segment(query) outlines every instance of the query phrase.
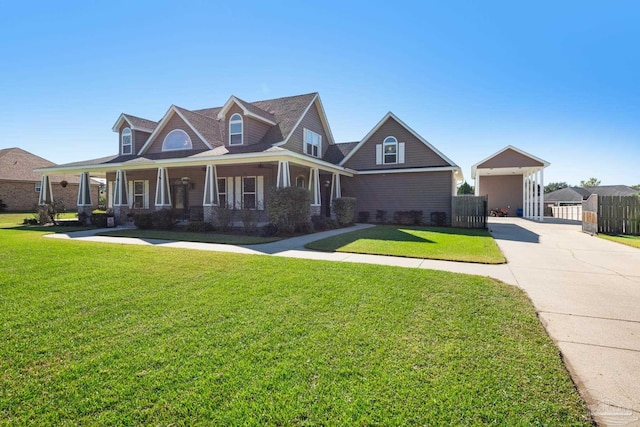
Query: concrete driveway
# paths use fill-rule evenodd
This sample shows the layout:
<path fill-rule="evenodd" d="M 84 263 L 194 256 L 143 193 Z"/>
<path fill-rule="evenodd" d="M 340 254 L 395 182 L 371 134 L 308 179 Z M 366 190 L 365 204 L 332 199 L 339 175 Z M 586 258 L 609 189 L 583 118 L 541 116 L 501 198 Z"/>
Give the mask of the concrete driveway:
<path fill-rule="evenodd" d="M 549 334 L 559 347 L 566 365 L 599 425 L 640 425 L 640 249 L 629 247 L 582 233 L 580 225 L 557 222 L 538 223 L 517 218 L 492 218 L 490 230 L 508 260 L 508 266 L 517 284 L 528 294 Z"/>

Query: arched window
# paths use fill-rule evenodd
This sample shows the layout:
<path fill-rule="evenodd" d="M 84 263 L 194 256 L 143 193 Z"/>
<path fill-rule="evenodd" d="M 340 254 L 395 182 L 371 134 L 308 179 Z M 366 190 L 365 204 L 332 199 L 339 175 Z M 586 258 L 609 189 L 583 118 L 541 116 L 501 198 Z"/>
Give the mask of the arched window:
<path fill-rule="evenodd" d="M 131 129 L 127 127 L 123 129 L 121 137 L 121 154 L 125 155 L 128 154 L 132 154 L 132 134 Z"/>
<path fill-rule="evenodd" d="M 241 114 L 233 114 L 229 121 L 229 145 L 243 145 L 243 120 Z"/>
<path fill-rule="evenodd" d="M 188 134 L 184 131 L 180 129 L 175 129 L 168 133 L 164 139 L 162 147 L 162 151 L 168 151 L 183 150 L 192 149 L 192 142 Z"/>
<path fill-rule="evenodd" d="M 398 155 L 398 142 L 396 138 L 392 136 L 390 136 L 384 139 L 383 146 L 383 164 L 393 164 L 397 163 Z"/>
<path fill-rule="evenodd" d="M 306 182 L 305 177 L 304 175 L 300 175 L 296 177 L 296 182 L 295 180 L 296 187 L 302 188 L 306 188 Z"/>

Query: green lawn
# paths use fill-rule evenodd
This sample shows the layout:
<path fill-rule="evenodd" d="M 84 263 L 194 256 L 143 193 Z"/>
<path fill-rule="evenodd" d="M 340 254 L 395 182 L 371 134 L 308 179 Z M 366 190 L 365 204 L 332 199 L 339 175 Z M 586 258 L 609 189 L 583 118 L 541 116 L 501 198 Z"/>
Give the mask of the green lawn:
<path fill-rule="evenodd" d="M 615 235 L 597 234 L 598 237 L 608 240 L 624 244 L 633 247 L 640 248 L 640 236 L 624 235 Z"/>
<path fill-rule="evenodd" d="M 477 230 L 431 227 L 389 226 L 376 226 L 320 240 L 307 244 L 307 248 L 321 251 L 359 253 L 457 261 L 493 264 L 506 263 L 505 259 L 489 232 L 485 230 Z"/>
<path fill-rule="evenodd" d="M 99 233 L 99 235 L 105 236 L 128 237 L 147 239 L 171 240 L 182 241 L 212 243 L 239 245 L 248 245 L 268 243 L 280 240 L 280 237 L 269 237 L 253 236 L 238 234 L 231 234 L 204 232 L 171 231 L 151 230 L 128 229 L 126 230 L 117 230 Z"/>
<path fill-rule="evenodd" d="M 589 425 L 589 416 L 561 361 L 556 347 L 545 333 L 527 297 L 518 289 L 487 278 L 424 270 L 135 246 L 113 245 L 42 238 L 43 232 L 0 229 L 0 322 L 3 342 L 0 348 L 0 425 L 415 425 Z"/>

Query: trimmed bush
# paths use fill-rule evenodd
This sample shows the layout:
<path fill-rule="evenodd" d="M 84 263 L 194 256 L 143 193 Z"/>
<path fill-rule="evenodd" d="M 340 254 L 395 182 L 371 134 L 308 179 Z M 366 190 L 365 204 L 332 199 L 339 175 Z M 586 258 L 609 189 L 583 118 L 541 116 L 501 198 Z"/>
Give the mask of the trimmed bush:
<path fill-rule="evenodd" d="M 134 220 L 134 225 L 139 229 L 150 229 L 154 228 L 153 213 L 149 212 L 150 213 L 139 213 L 135 215 Z M 106 219 L 105 222 L 106 224 Z"/>
<path fill-rule="evenodd" d="M 430 216 L 431 222 L 437 226 L 446 226 L 446 221 L 447 219 L 446 212 L 431 212 Z"/>
<path fill-rule="evenodd" d="M 249 234 L 253 232 L 257 229 L 257 225 L 259 217 L 259 211 L 253 209 L 249 209 L 245 208 L 240 211 L 240 218 L 243 225 L 244 231 Z"/>
<path fill-rule="evenodd" d="M 262 236 L 265 237 L 272 237 L 277 235 L 281 232 L 280 231 L 277 225 L 272 223 L 269 223 L 262 227 L 261 232 Z"/>
<path fill-rule="evenodd" d="M 279 230 L 286 233 L 294 233 L 297 227 L 301 224 L 308 223 L 310 215 L 310 192 L 305 189 L 297 187 L 287 187 L 285 188 L 275 188 L 271 189 L 268 196 L 267 207 L 270 223 L 276 225 Z"/>
<path fill-rule="evenodd" d="M 368 223 L 370 215 L 370 212 L 366 211 L 359 211 L 358 214 L 358 222 L 361 223 Z"/>
<path fill-rule="evenodd" d="M 313 215 L 311 218 L 311 222 L 313 225 L 314 230 L 319 231 L 323 231 L 327 229 L 327 226 L 326 217 L 319 215 Z"/>
<path fill-rule="evenodd" d="M 3 201 L 4 200 L 0 199 L 0 212 L 4 212 L 6 210 L 7 206 Z"/>
<path fill-rule="evenodd" d="M 112 214 L 102 213 L 92 213 L 90 217 L 90 221 L 92 225 L 98 228 L 106 228 L 107 226 L 107 217 L 113 217 L 113 215 Z"/>
<path fill-rule="evenodd" d="M 413 225 L 421 225 L 423 222 L 423 211 L 421 210 L 413 210 L 409 211 L 409 216 Z"/>
<path fill-rule="evenodd" d="M 400 225 L 408 225 L 412 224 L 411 216 L 410 215 L 409 211 L 395 211 L 393 215 L 393 223 Z"/>
<path fill-rule="evenodd" d="M 176 211 L 173 209 L 162 209 L 152 213 L 153 223 L 153 228 L 160 230 L 169 230 L 173 229 L 177 221 L 178 216 Z"/>
<path fill-rule="evenodd" d="M 386 221 L 387 210 L 376 210 L 376 222 L 381 223 L 385 223 Z"/>
<path fill-rule="evenodd" d="M 228 231 L 232 228 L 235 215 L 235 209 L 231 206 L 219 206 L 215 208 L 216 213 L 215 218 L 216 216 L 216 225 L 223 231 Z"/>
<path fill-rule="evenodd" d="M 334 200 L 333 203 L 333 209 L 336 216 L 337 222 L 341 225 L 348 225 L 354 223 L 355 208 L 356 198 L 350 197 L 342 197 Z"/>

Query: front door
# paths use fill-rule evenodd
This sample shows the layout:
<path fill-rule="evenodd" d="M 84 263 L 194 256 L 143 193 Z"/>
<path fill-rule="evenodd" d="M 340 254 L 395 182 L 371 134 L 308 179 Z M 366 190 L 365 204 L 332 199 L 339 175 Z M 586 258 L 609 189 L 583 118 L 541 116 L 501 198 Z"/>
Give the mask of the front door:
<path fill-rule="evenodd" d="M 188 184 L 186 185 L 181 183 L 172 185 L 172 197 L 173 207 L 177 212 L 179 217 L 187 219 L 189 214 L 188 209 L 189 205 L 188 196 L 189 195 L 188 188 Z"/>

